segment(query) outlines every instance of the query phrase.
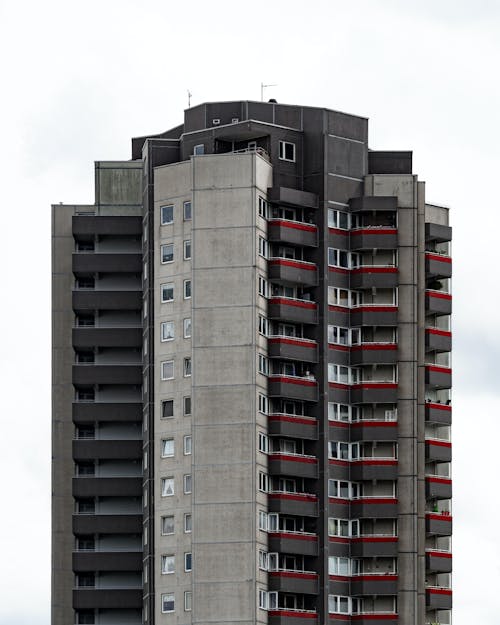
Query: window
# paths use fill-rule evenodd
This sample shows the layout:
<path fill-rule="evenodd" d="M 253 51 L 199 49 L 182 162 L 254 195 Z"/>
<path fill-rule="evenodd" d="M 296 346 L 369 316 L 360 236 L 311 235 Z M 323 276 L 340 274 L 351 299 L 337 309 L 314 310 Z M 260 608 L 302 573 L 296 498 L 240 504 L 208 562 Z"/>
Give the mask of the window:
<path fill-rule="evenodd" d="M 184 568 L 185 572 L 189 572 L 192 571 L 192 553 L 189 552 L 184 554 Z"/>
<path fill-rule="evenodd" d="M 351 610 L 350 609 L 350 598 L 345 596 L 328 595 L 328 609 L 329 613 L 342 614 L 349 614 Z"/>
<path fill-rule="evenodd" d="M 259 333 L 265 336 L 269 336 L 269 320 L 261 315 L 259 315 Z"/>
<path fill-rule="evenodd" d="M 268 375 L 268 360 L 264 355 L 260 354 L 259 353 L 258 360 L 258 367 L 259 373 L 263 374 L 264 375 Z"/>
<path fill-rule="evenodd" d="M 191 259 L 191 240 L 185 240 L 184 243 L 184 260 L 188 260 Z"/>
<path fill-rule="evenodd" d="M 259 255 L 265 258 L 268 258 L 268 244 L 267 240 L 260 236 L 259 237 Z"/>
<path fill-rule="evenodd" d="M 191 318 L 185 318 L 183 321 L 183 334 L 184 338 L 190 338 L 191 336 Z"/>
<path fill-rule="evenodd" d="M 258 294 L 264 297 L 269 297 L 269 288 L 268 281 L 264 278 L 261 276 L 259 276 L 258 283 Z"/>
<path fill-rule="evenodd" d="M 355 460 L 359 458 L 359 443 L 350 443 L 335 441 L 328 441 L 328 448 L 329 458 L 333 459 L 350 460 Z"/>
<path fill-rule="evenodd" d="M 190 533 L 192 530 L 192 516 L 190 513 L 186 513 L 185 515 L 184 513 L 184 533 Z"/>
<path fill-rule="evenodd" d="M 344 268 L 349 268 L 349 252 L 342 250 L 328 247 L 328 265 L 330 266 Z"/>
<path fill-rule="evenodd" d="M 329 575 L 340 575 L 347 576 L 351 574 L 350 558 L 344 557 L 330 556 L 328 559 L 328 571 Z"/>
<path fill-rule="evenodd" d="M 268 397 L 262 394 L 258 394 L 258 411 L 264 414 L 268 414 Z"/>
<path fill-rule="evenodd" d="M 268 527 L 268 513 L 264 511 L 260 510 L 259 511 L 258 518 L 259 530 L 263 531 L 267 531 Z"/>
<path fill-rule="evenodd" d="M 161 285 L 161 299 L 162 303 L 169 302 L 174 300 L 174 283 L 166 283 Z"/>
<path fill-rule="evenodd" d="M 184 594 L 184 610 L 187 611 L 191 611 L 192 609 L 192 591 L 185 591 Z"/>
<path fill-rule="evenodd" d="M 143 544 L 146 545 L 148 544 L 148 527 L 146 526 L 144 526 L 143 531 Z"/>
<path fill-rule="evenodd" d="M 259 431 L 258 436 L 258 447 L 259 451 L 266 454 L 269 453 L 269 439 L 267 435 Z"/>
<path fill-rule="evenodd" d="M 169 341 L 174 339 L 174 322 L 172 321 L 161 322 L 161 341 Z"/>
<path fill-rule="evenodd" d="M 349 214 L 345 212 L 329 208 L 328 211 L 328 227 L 331 228 L 343 229 L 346 230 L 350 228 L 350 223 Z"/>
<path fill-rule="evenodd" d="M 269 475 L 263 472 L 259 472 L 259 490 L 262 492 L 268 492 L 269 490 Z"/>
<path fill-rule="evenodd" d="M 169 438 L 167 439 L 162 439 L 161 444 L 161 456 L 164 457 L 173 457 L 174 455 L 174 440 L 173 438 Z"/>
<path fill-rule="evenodd" d="M 191 280 L 184 280 L 183 286 L 184 284 L 184 299 L 187 299 L 191 298 Z"/>
<path fill-rule="evenodd" d="M 192 219 L 192 206 L 191 201 L 185 201 L 183 204 L 183 217 L 185 221 L 188 221 Z"/>
<path fill-rule="evenodd" d="M 161 555 L 161 574 L 171 574 L 175 573 L 175 555 Z"/>
<path fill-rule="evenodd" d="M 174 593 L 168 593 L 166 594 L 162 594 L 161 597 L 162 609 L 162 613 L 171 613 L 175 611 L 175 597 Z"/>
<path fill-rule="evenodd" d="M 358 407 L 335 403 L 329 402 L 328 405 L 328 419 L 333 420 L 346 422 L 353 421 L 357 421 L 359 412 Z"/>
<path fill-rule="evenodd" d="M 340 327 L 338 326 L 328 325 L 328 343 L 342 345 L 346 345 L 346 346 L 350 344 L 349 336 L 350 332 L 348 328 Z"/>
<path fill-rule="evenodd" d="M 95 621 L 95 619 L 94 610 L 79 610 L 78 613 L 78 625 L 94 625 Z"/>
<path fill-rule="evenodd" d="M 143 304 L 143 315 L 144 319 L 146 319 L 148 315 L 148 303 L 147 299 L 144 299 Z"/>
<path fill-rule="evenodd" d="M 163 361 L 161 364 L 161 379 L 164 380 L 170 380 L 174 379 L 174 363 L 173 359 L 168 361 Z"/>
<path fill-rule="evenodd" d="M 190 377 L 192 373 L 192 367 L 191 362 L 192 362 L 190 357 L 185 357 L 183 363 L 183 367 L 184 377 Z"/>
<path fill-rule="evenodd" d="M 263 551 L 264 550 L 259 550 L 258 554 L 259 568 L 259 569 L 263 570 L 267 570 L 267 556 L 268 556 L 267 552 Z"/>
<path fill-rule="evenodd" d="M 77 581 L 78 587 L 94 587 L 95 585 L 95 574 L 93 573 L 80 573 L 78 576 Z"/>
<path fill-rule="evenodd" d="M 94 327 L 95 323 L 95 319 L 94 315 L 77 315 L 76 320 L 76 325 L 79 327 Z"/>
<path fill-rule="evenodd" d="M 161 417 L 164 418 L 170 418 L 174 416 L 174 402 L 173 398 L 168 400 L 163 400 L 161 403 Z"/>
<path fill-rule="evenodd" d="M 190 416 L 191 414 L 191 398 L 190 396 L 186 396 L 183 400 L 183 412 L 184 416 Z"/>
<path fill-rule="evenodd" d="M 359 483 L 329 479 L 328 482 L 328 496 L 336 498 L 348 499 L 357 498 L 361 496 L 361 486 Z"/>
<path fill-rule="evenodd" d="M 174 530 L 175 526 L 174 521 L 174 516 L 163 516 L 161 519 L 161 529 L 162 535 L 169 535 L 174 534 Z"/>
<path fill-rule="evenodd" d="M 338 365 L 332 363 L 328 363 L 328 381 L 331 382 L 343 384 L 354 384 L 358 383 L 359 379 L 359 369 L 353 367 L 349 367 Z"/>
<path fill-rule="evenodd" d="M 76 280 L 76 288 L 79 289 L 94 289 L 95 287 L 95 278 L 93 277 L 81 277 Z"/>
<path fill-rule="evenodd" d="M 288 161 L 295 162 L 295 144 L 291 142 L 281 141 L 279 143 L 279 159 Z"/>
<path fill-rule="evenodd" d="M 266 219 L 268 214 L 268 204 L 266 200 L 263 197 L 259 196 L 258 201 L 258 213 L 262 218 Z"/>
<path fill-rule="evenodd" d="M 94 241 L 78 241 L 76 244 L 76 250 L 80 252 L 89 251 L 93 251 L 95 250 L 95 246 Z"/>
<path fill-rule="evenodd" d="M 173 262 L 174 258 L 174 243 L 170 243 L 168 244 L 161 245 L 161 263 L 164 264 Z"/>
<path fill-rule="evenodd" d="M 278 591 L 270 591 L 258 590 L 258 598 L 259 608 L 265 610 L 276 610 L 278 607 Z"/>
<path fill-rule="evenodd" d="M 81 499 L 77 501 L 77 509 L 78 513 L 83 514 L 95 514 L 95 501 L 92 499 Z"/>
<path fill-rule="evenodd" d="M 195 145 L 193 151 L 193 155 L 203 155 L 205 152 L 205 148 L 204 144 L 197 144 L 199 145 Z"/>
<path fill-rule="evenodd" d="M 160 208 L 161 216 L 161 225 L 165 225 L 172 224 L 174 219 L 174 205 L 165 205 L 167 206 L 163 206 Z"/>
<path fill-rule="evenodd" d="M 354 537 L 359 535 L 359 519 L 351 520 L 332 518 L 328 518 L 328 536 L 350 537 Z"/>
<path fill-rule="evenodd" d="M 170 477 L 166 477 L 161 479 L 161 488 L 162 496 L 173 496 L 174 494 L 174 477 L 172 476 Z"/>
<path fill-rule="evenodd" d="M 184 494 L 190 494 L 192 491 L 192 477 L 190 474 L 186 474 L 183 479 L 184 487 Z"/>
<path fill-rule="evenodd" d="M 185 435 L 183 440 L 184 454 L 185 455 L 191 455 L 192 451 L 192 437 L 189 435 Z"/>

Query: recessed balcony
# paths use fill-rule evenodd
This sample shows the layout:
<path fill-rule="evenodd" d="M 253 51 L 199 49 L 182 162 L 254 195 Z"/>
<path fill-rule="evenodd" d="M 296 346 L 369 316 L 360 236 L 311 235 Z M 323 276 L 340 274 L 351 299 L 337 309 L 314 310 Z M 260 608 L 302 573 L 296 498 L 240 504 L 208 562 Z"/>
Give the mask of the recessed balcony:
<path fill-rule="evenodd" d="M 448 550 L 426 549 L 426 569 L 433 572 L 442 573 L 450 573 L 452 570 L 452 553 Z"/>
<path fill-rule="evenodd" d="M 426 289 L 425 294 L 425 305 L 426 313 L 441 315 L 447 315 L 451 314 L 452 308 L 452 298 L 451 294 L 437 290 Z"/>
<path fill-rule="evenodd" d="M 270 452 L 268 456 L 269 464 L 269 473 L 272 475 L 278 475 L 293 476 L 305 478 L 312 478 L 314 479 L 318 477 L 318 459 L 314 456 L 302 454 L 295 454 L 279 452 Z"/>
<path fill-rule="evenodd" d="M 394 364 L 397 362 L 398 348 L 397 343 L 393 342 L 364 342 L 358 345 L 353 345 L 350 349 L 350 365 L 375 364 Z"/>
<path fill-rule="evenodd" d="M 370 403 L 374 404 L 381 403 L 397 403 L 397 392 L 398 386 L 397 382 L 380 380 L 382 381 L 367 381 L 352 385 L 350 390 L 352 403 Z"/>
<path fill-rule="evenodd" d="M 367 440 L 376 441 L 396 441 L 398 437 L 398 429 L 397 418 L 395 415 L 394 418 L 383 420 L 369 420 L 365 419 L 351 423 L 351 441 L 357 441 Z M 387 411 L 391 412 L 395 411 Z"/>
<path fill-rule="evenodd" d="M 427 608 L 436 609 L 452 609 L 452 592 L 451 588 L 437 587 L 428 586 L 426 589 L 426 604 Z"/>
<path fill-rule="evenodd" d="M 318 323 L 318 315 L 317 304 L 313 301 L 295 298 L 277 296 L 273 296 L 268 301 L 268 315 L 269 319 L 314 325 Z"/>
<path fill-rule="evenodd" d="M 396 595 L 398 591 L 398 575 L 395 573 L 387 572 L 385 573 L 379 573 L 375 574 L 371 573 L 352 576 L 351 581 L 351 594 L 356 596 L 357 595 Z"/>
<path fill-rule="evenodd" d="M 452 261 L 451 257 L 443 254 L 438 254 L 430 252 L 425 252 L 425 265 L 426 277 L 432 277 L 437 279 L 444 278 L 450 278 L 452 274 Z"/>
<path fill-rule="evenodd" d="M 367 304 L 353 307 L 351 309 L 350 317 L 352 326 L 396 326 L 398 318 L 398 307 L 394 305 L 376 304 Z"/>
<path fill-rule="evenodd" d="M 293 336 L 277 335 L 268 336 L 268 356 L 272 358 L 281 358 L 289 360 L 296 360 L 306 362 L 318 362 L 318 345 L 316 341 L 308 339 Z"/>
<path fill-rule="evenodd" d="M 268 259 L 268 279 L 272 281 L 284 284 L 314 286 L 318 285 L 317 264 L 296 259 L 277 257 L 273 257 Z"/>
<path fill-rule="evenodd" d="M 282 397 L 304 401 L 309 401 L 314 402 L 318 400 L 318 385 L 316 380 L 309 377 L 290 376 L 279 374 L 271 374 L 268 378 L 268 395 L 271 397 Z"/>
<path fill-rule="evenodd" d="M 380 288 L 395 288 L 398 284 L 398 268 L 394 265 L 364 265 L 350 270 L 350 288 L 355 289 Z"/>
<path fill-rule="evenodd" d="M 318 229 L 316 225 L 304 222 L 278 218 L 274 219 L 268 219 L 268 240 L 271 242 L 280 242 L 303 246 L 314 247 L 318 247 Z"/>
<path fill-rule="evenodd" d="M 315 595 L 319 593 L 318 582 L 318 573 L 311 571 L 285 570 L 279 570 L 268 572 L 268 580 L 269 590 L 292 593 Z"/>
<path fill-rule="evenodd" d="M 451 536 L 452 532 L 452 516 L 449 512 L 443 511 L 445 512 L 426 512 L 425 518 L 426 524 L 426 532 L 428 535 L 445 536 Z"/>
<path fill-rule="evenodd" d="M 268 431 L 270 436 L 284 436 L 292 438 L 314 440 L 318 440 L 318 423 L 316 418 L 300 415 L 281 413 L 268 414 Z"/>
<path fill-rule="evenodd" d="M 314 556 L 318 556 L 318 536 L 312 533 L 296 531 L 289 531 L 282 530 L 274 532 L 268 532 L 269 552 L 274 552 L 301 555 Z"/>
<path fill-rule="evenodd" d="M 268 494 L 268 504 L 270 512 L 276 512 L 286 515 L 314 517 L 318 517 L 318 499 L 316 495 L 308 493 L 303 493 L 280 491 L 270 491 Z"/>
<path fill-rule="evenodd" d="M 366 535 L 350 538 L 350 555 L 353 557 L 397 557 L 398 551 L 398 537 L 395 535 Z"/>
<path fill-rule="evenodd" d="M 452 385 L 452 372 L 451 368 L 435 364 L 425 364 L 425 383 L 428 388 L 437 390 L 442 389 L 449 389 Z"/>
<path fill-rule="evenodd" d="M 312 610 L 305 610 L 285 608 L 279 608 L 275 610 L 270 610 L 268 613 L 268 621 L 269 625 L 318 625 L 318 615 L 316 611 Z"/>
<path fill-rule="evenodd" d="M 350 478 L 357 481 L 370 480 L 393 480 L 397 479 L 398 469 L 398 461 L 394 458 L 360 458 L 359 460 L 351 461 L 350 468 Z"/>
<path fill-rule="evenodd" d="M 425 341 L 426 351 L 431 352 L 447 352 L 451 351 L 452 345 L 452 332 L 443 330 L 437 328 L 427 327 L 425 330 Z"/>
<path fill-rule="evenodd" d="M 395 518 L 398 514 L 398 499 L 394 497 L 388 497 L 380 496 L 376 497 L 370 496 L 360 497 L 352 500 L 350 509 L 352 517 L 381 518 Z"/>
<path fill-rule="evenodd" d="M 425 405 L 425 420 L 430 423 L 434 423 L 444 425 L 451 425 L 452 415 L 452 407 L 448 404 L 429 401 Z"/>
<path fill-rule="evenodd" d="M 450 441 L 432 438 L 426 436 L 425 443 L 425 456 L 428 461 L 446 462 L 450 462 L 452 457 L 452 445 Z"/>
<path fill-rule="evenodd" d="M 451 499 L 452 495 L 452 482 L 451 478 L 446 477 L 439 475 L 426 475 L 425 478 L 426 494 L 426 498 L 431 499 Z"/>
<path fill-rule="evenodd" d="M 376 249 L 395 249 L 398 245 L 398 236 L 397 229 L 385 226 L 375 226 L 371 227 L 364 227 L 350 230 L 350 244 L 351 250 Z"/>

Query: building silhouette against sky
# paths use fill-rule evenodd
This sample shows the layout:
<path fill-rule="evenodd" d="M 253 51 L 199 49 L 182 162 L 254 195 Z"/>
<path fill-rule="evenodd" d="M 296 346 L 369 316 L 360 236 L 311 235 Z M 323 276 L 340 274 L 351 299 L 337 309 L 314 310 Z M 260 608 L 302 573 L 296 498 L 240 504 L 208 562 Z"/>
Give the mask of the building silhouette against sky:
<path fill-rule="evenodd" d="M 426 203 L 424 185 L 412 171 L 412 153 L 369 151 L 367 119 L 327 109 L 238 100 L 204 104 L 185 110 L 184 124 L 161 134 L 132 139 L 132 160 L 95 163 L 95 205 L 53 205 L 53 572 L 52 625 L 93 624 L 342 625 L 451 624 L 451 506 L 450 231 L 447 208 Z"/>

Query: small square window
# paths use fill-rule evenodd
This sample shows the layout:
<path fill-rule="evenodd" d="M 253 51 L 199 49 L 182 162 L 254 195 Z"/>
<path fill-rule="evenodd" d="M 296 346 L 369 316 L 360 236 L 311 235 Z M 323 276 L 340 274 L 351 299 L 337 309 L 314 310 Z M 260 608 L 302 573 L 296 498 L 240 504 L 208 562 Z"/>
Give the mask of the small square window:
<path fill-rule="evenodd" d="M 184 260 L 188 260 L 191 259 L 191 240 L 185 240 L 184 243 Z"/>
<path fill-rule="evenodd" d="M 191 280 L 184 280 L 184 299 L 187 299 L 191 298 Z"/>
<path fill-rule="evenodd" d="M 184 377 L 190 377 L 192 373 L 192 362 L 190 357 L 186 358 L 184 358 L 184 366 L 183 364 L 184 370 Z"/>
<path fill-rule="evenodd" d="M 199 144 L 194 146 L 193 154 L 196 155 L 203 155 L 205 152 L 205 148 L 204 144 Z"/>
<path fill-rule="evenodd" d="M 185 567 L 184 565 L 185 572 L 188 572 L 192 571 L 192 553 L 189 552 L 184 554 L 184 561 Z"/>
<path fill-rule="evenodd" d="M 162 604 L 162 613 L 171 613 L 175 611 L 175 597 L 174 593 L 169 593 L 167 594 L 162 594 L 161 598 Z"/>
<path fill-rule="evenodd" d="M 161 285 L 161 299 L 162 303 L 169 302 L 174 300 L 174 283 L 166 283 Z"/>
<path fill-rule="evenodd" d="M 184 594 L 184 610 L 187 611 L 191 611 L 192 609 L 192 591 L 185 591 Z"/>
<path fill-rule="evenodd" d="M 184 494 L 190 494 L 192 491 L 192 477 L 190 474 L 186 474 L 185 476 L 184 474 Z"/>
<path fill-rule="evenodd" d="M 185 318 L 183 321 L 183 325 L 184 331 L 183 336 L 184 334 L 184 338 L 190 338 L 191 336 L 191 318 Z"/>
<path fill-rule="evenodd" d="M 279 159 L 288 161 L 295 162 L 295 144 L 291 142 L 281 141 L 279 143 Z"/>
<path fill-rule="evenodd" d="M 161 478 L 162 496 L 173 496 L 174 494 L 174 477 L 172 476 L 170 477 Z"/>
<path fill-rule="evenodd" d="M 184 439 L 184 455 L 190 455 L 192 452 L 192 437 L 189 435 L 185 435 L 183 441 Z"/>
<path fill-rule="evenodd" d="M 162 457 L 173 457 L 174 455 L 174 441 L 173 437 L 168 439 L 162 439 L 161 444 L 161 453 Z"/>
<path fill-rule="evenodd" d="M 174 402 L 173 398 L 168 400 L 163 400 L 161 403 L 161 417 L 164 418 L 170 418 L 174 416 Z"/>
<path fill-rule="evenodd" d="M 185 515 L 184 513 L 184 532 L 187 533 L 191 533 L 192 531 L 192 516 L 190 513 L 186 513 Z"/>
<path fill-rule="evenodd" d="M 174 211 L 174 205 L 165 205 L 167 206 L 162 206 L 160 210 L 161 212 L 161 225 L 165 225 L 173 223 Z"/>
<path fill-rule="evenodd" d="M 192 206 L 191 201 L 185 201 L 183 205 L 183 210 L 184 220 L 187 221 L 192 219 Z"/>
<path fill-rule="evenodd" d="M 169 341 L 174 339 L 174 322 L 172 321 L 161 322 L 161 341 Z"/>
<path fill-rule="evenodd" d="M 161 379 L 164 380 L 170 380 L 174 379 L 174 361 L 172 360 L 168 360 L 170 361 L 165 361 L 161 363 Z"/>
<path fill-rule="evenodd" d="M 183 401 L 184 405 L 183 412 L 184 416 L 190 416 L 191 414 L 191 398 L 190 396 L 186 396 Z"/>
<path fill-rule="evenodd" d="M 161 263 L 164 264 L 173 262 L 174 258 L 174 243 L 170 243 L 168 244 L 161 245 Z"/>
<path fill-rule="evenodd" d="M 161 555 L 161 574 L 171 574 L 175 573 L 175 555 Z"/>
<path fill-rule="evenodd" d="M 174 534 L 175 529 L 174 516 L 164 516 L 161 520 L 162 535 L 169 535 Z"/>

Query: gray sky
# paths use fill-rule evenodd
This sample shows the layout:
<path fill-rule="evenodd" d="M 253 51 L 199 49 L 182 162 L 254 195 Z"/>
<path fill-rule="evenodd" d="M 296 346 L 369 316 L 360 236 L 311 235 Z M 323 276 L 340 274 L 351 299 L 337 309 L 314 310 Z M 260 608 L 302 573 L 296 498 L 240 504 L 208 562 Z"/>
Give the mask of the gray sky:
<path fill-rule="evenodd" d="M 498 248 L 498 168 L 499 120 L 500 2 L 496 0 L 313 0 L 309 2 L 256 0 L 250 3 L 152 0 L 56 1 L 0 0 L 0 46 L 2 93 L 0 100 L 3 243 L 0 249 L 4 289 L 1 322 L 0 372 L 3 385 L 3 435 L 0 439 L 2 514 L 0 518 L 0 551 L 5 566 L 0 567 L 0 623 L 11 625 L 48 625 L 50 585 L 50 203 L 91 203 L 93 199 L 93 161 L 130 158 L 130 137 L 160 132 L 181 122 L 189 88 L 195 104 L 211 100 L 260 99 L 260 82 L 279 84 L 265 93 L 281 102 L 328 107 L 370 117 L 370 146 L 375 149 L 413 149 L 415 171 L 427 184 L 427 200 L 451 206 L 454 231 L 454 504 L 454 625 L 498 625 L 497 595 L 500 584 L 500 543 L 491 529 L 500 510 L 495 494 L 500 405 L 496 360 L 500 351 L 500 338 L 493 326 L 500 302 L 495 283 L 487 279 L 496 272 L 493 257 Z"/>

